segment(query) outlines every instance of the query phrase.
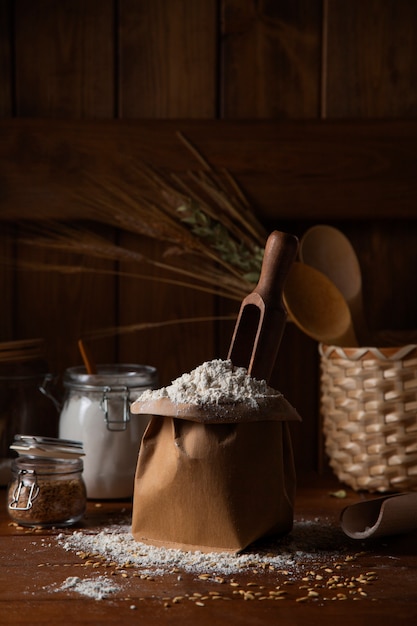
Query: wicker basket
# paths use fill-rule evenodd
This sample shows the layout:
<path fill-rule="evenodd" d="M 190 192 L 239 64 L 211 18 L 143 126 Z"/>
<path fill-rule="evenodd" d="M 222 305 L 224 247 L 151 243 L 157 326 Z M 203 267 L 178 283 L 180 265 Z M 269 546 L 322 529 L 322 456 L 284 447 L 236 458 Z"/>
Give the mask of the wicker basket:
<path fill-rule="evenodd" d="M 342 348 L 320 344 L 319 349 L 321 360 L 321 411 L 326 450 L 332 469 L 340 480 L 354 489 L 375 492 L 417 490 L 417 345 L 407 345 L 396 348 Z"/>

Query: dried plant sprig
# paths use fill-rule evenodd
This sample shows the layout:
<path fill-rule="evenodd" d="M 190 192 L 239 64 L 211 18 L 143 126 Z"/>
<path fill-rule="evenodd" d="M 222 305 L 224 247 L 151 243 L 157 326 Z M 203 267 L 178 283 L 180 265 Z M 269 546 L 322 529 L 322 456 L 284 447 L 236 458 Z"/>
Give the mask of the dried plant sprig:
<path fill-rule="evenodd" d="M 189 176 L 208 194 L 215 203 L 217 209 L 221 209 L 223 216 L 223 220 L 226 215 L 233 220 L 239 229 L 236 234 L 239 239 L 243 239 L 250 248 L 256 242 L 260 247 L 264 245 L 267 234 L 257 218 L 245 195 L 236 180 L 229 171 L 224 168 L 216 170 L 188 139 L 178 131 L 177 135 L 182 142 L 204 166 L 202 170 L 188 172 Z M 209 210 L 207 204 L 204 209 Z"/>
<path fill-rule="evenodd" d="M 267 235 L 263 227 L 257 219 L 240 187 L 230 173 L 225 170 L 217 171 L 182 133 L 176 133 L 182 142 L 204 168 L 200 171 L 189 171 L 182 175 L 171 173 L 166 174 L 145 163 L 132 163 L 129 180 L 99 181 L 90 178 L 92 189 L 88 204 L 94 218 L 131 231 L 166 242 L 174 243 L 188 251 L 198 251 L 219 263 L 226 261 L 225 270 L 239 276 L 242 268 L 239 260 L 241 255 L 255 258 L 250 271 L 251 276 L 255 277 L 260 268 L 259 261 Z M 192 237 L 193 233 L 181 227 L 178 210 L 185 206 L 198 206 L 201 212 L 212 220 L 213 225 L 222 226 L 214 231 L 223 234 L 223 244 L 216 249 L 212 238 L 209 246 L 200 236 Z M 234 250 L 234 254 L 228 257 L 220 253 L 224 248 L 225 236 L 230 240 L 227 247 Z M 234 272 L 237 264 L 238 273 Z"/>
<path fill-rule="evenodd" d="M 213 221 L 194 201 L 187 205 L 182 205 L 176 210 L 184 216 L 180 219 L 190 226 L 192 232 L 198 237 L 207 242 L 219 255 L 224 260 L 233 266 L 244 272 L 243 278 L 249 282 L 253 283 L 258 280 L 263 257 L 263 250 L 260 246 L 254 245 L 252 250 L 249 250 L 243 243 L 239 243 L 230 237 L 228 231 L 222 223 Z"/>
<path fill-rule="evenodd" d="M 244 285 L 242 281 L 231 275 L 226 275 L 211 263 L 207 263 L 204 258 L 200 259 L 198 271 L 192 270 L 192 265 L 186 264 L 182 266 L 156 260 L 142 254 L 137 251 L 115 244 L 99 234 L 91 232 L 83 227 L 52 222 L 48 222 L 39 228 L 35 225 L 31 229 L 32 234 L 22 238 L 21 243 L 28 245 L 57 251 L 63 253 L 70 253 L 84 256 L 121 262 L 125 261 L 132 262 L 139 267 L 149 265 L 167 273 L 165 276 L 158 275 L 158 281 L 182 287 L 186 287 L 239 301 L 247 290 L 249 285 Z M 63 261 L 62 265 L 46 263 L 43 269 L 53 271 L 61 271 L 65 273 L 83 273 L 87 272 L 114 273 L 154 281 L 156 277 L 137 272 L 125 272 L 121 269 L 107 270 L 96 268 L 89 268 L 79 264 L 70 263 Z M 38 262 L 26 264 L 19 260 L 20 268 L 41 270 L 43 265 Z M 176 255 L 176 251 L 171 247 L 166 254 L 171 258 Z M 38 236 L 33 235 L 37 232 Z"/>
<path fill-rule="evenodd" d="M 228 209 L 237 220 L 237 222 L 243 224 L 254 241 L 262 246 L 265 242 L 266 234 L 265 230 L 256 217 L 251 206 L 237 181 L 227 169 L 223 168 L 219 171 L 222 176 L 219 176 L 209 162 L 184 134 L 178 131 L 177 136 L 198 161 L 203 164 L 203 169 L 208 171 L 215 180 L 215 184 L 222 195 L 222 201 L 226 203 Z M 203 172 L 200 172 L 200 176 L 203 176 Z"/>
<path fill-rule="evenodd" d="M 84 202 L 88 208 L 88 218 L 113 226 L 125 231 L 155 239 L 165 244 L 175 244 L 176 255 L 196 255 L 223 267 L 225 275 L 233 275 L 240 280 L 243 273 L 218 255 L 214 249 L 200 238 L 195 236 L 181 221 L 180 215 L 177 211 L 178 203 L 189 200 L 171 187 L 169 191 L 175 202 L 167 200 L 167 192 L 161 193 L 162 185 L 157 186 L 153 192 L 162 194 L 159 203 L 149 199 L 144 193 L 137 190 L 141 187 L 141 176 L 148 177 L 147 165 L 140 169 L 135 166 L 136 173 L 134 186 L 117 180 L 104 182 L 90 178 L 91 191 L 86 202 L 82 197 L 76 197 L 77 202 Z"/>
<path fill-rule="evenodd" d="M 136 272 L 128 272 L 117 269 L 109 269 L 93 267 L 78 264 L 57 263 L 26 261 L 19 259 L 13 264 L 20 270 L 37 272 L 54 272 L 66 275 L 78 275 L 83 274 L 106 275 L 137 279 L 143 280 L 151 282 L 155 282 L 155 277 L 148 274 L 143 274 Z M 233 300 L 240 301 L 244 295 L 237 291 L 234 296 L 231 289 L 226 292 L 222 288 L 206 287 L 202 285 L 194 285 L 187 281 L 183 281 L 175 279 L 158 276 L 157 281 L 161 283 L 186 288 L 190 288 L 194 290 L 213 295 L 224 297 Z"/>
<path fill-rule="evenodd" d="M 121 177 L 96 178 L 86 173 L 86 187 L 82 195 L 73 194 L 74 201 L 84 207 L 86 220 L 92 221 L 93 225 L 43 221 L 23 239 L 26 244 L 63 252 L 63 261 L 50 263 L 18 261 L 21 268 L 70 273 L 83 273 L 90 272 L 132 277 L 189 288 L 239 301 L 245 297 L 259 277 L 267 234 L 255 215 L 245 195 L 229 171 L 216 169 L 182 133 L 176 133 L 181 142 L 197 161 L 200 169 L 179 173 L 167 172 L 145 163 L 132 162 Z M 138 235 L 138 248 L 117 244 L 111 239 L 97 233 L 96 223 L 115 227 L 120 234 Z M 142 236 L 159 241 L 159 256 L 155 258 L 138 252 Z M 96 331 L 110 335 L 153 327 L 152 322 Z M 82 262 L 85 256 L 113 261 L 113 267 L 90 267 Z M 170 320 L 166 322 L 155 322 L 154 326 L 202 321 L 207 318 L 191 318 L 187 320 Z M 82 261 L 74 260 L 74 254 L 82 256 Z M 155 269 L 150 275 L 146 273 L 146 267 Z"/>
<path fill-rule="evenodd" d="M 127 334 L 134 332 L 181 324 L 200 323 L 216 321 L 234 321 L 236 316 L 228 315 L 223 316 L 213 316 L 173 319 L 156 322 L 145 322 L 126 325 L 122 326 L 112 327 L 88 331 L 83 335 L 87 339 L 99 339 L 116 335 Z"/>

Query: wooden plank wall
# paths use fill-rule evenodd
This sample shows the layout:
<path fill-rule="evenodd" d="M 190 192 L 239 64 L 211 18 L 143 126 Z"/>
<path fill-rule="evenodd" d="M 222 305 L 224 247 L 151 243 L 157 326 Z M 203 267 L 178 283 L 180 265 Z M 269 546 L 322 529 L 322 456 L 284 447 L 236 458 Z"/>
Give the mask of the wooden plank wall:
<path fill-rule="evenodd" d="M 0 0 L 0 117 L 7 118 L 47 118 L 101 120 L 122 119 L 279 120 L 283 121 L 416 118 L 417 108 L 417 2 L 411 0 L 62 0 Z M 86 331 L 117 324 L 236 312 L 236 305 L 157 283 L 97 274 L 71 276 L 15 271 L 12 259 L 39 260 L 40 253 L 28 252 L 19 241 L 19 221 L 8 220 L 0 225 L 0 289 L 3 295 L 0 310 L 0 341 L 45 336 L 50 367 L 56 374 L 79 362 L 75 340 Z M 375 327 L 414 328 L 417 312 L 415 281 L 417 239 L 416 221 L 397 217 L 394 202 L 391 217 L 361 218 L 361 205 L 352 207 L 352 219 L 338 216 L 336 196 L 333 216 L 325 221 L 337 225 L 352 239 L 361 261 L 370 317 Z M 233 324 L 196 324 L 122 336 L 94 342 L 97 361 L 144 362 L 158 366 L 163 384 L 207 359 L 225 355 Z M 288 325 L 273 381 L 299 409 L 305 421 L 294 430 L 296 461 L 301 472 L 317 468 L 320 433 L 317 409 L 318 377 L 316 344 Z M 277 179 L 275 215 L 265 218 L 266 226 L 301 234 L 308 226 L 320 220 L 320 197 L 311 198 L 312 210 L 309 220 L 283 207 Z M 121 244 L 157 254 L 158 245 L 114 232 L 109 233 Z M 94 267 L 111 270 L 111 262 L 84 260 Z M 50 252 L 42 260 L 55 261 Z M 300 186 L 306 172 L 299 172 Z"/>

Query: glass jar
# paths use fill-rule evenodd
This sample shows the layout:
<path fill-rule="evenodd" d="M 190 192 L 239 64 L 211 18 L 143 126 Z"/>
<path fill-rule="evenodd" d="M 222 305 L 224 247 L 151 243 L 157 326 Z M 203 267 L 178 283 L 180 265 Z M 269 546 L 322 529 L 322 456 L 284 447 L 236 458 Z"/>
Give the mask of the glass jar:
<path fill-rule="evenodd" d="M 125 365 L 97 365 L 97 374 L 87 374 L 83 366 L 66 369 L 64 377 L 65 397 L 59 420 L 59 436 L 66 439 L 75 439 L 82 442 L 85 454 L 84 463 L 84 479 L 87 490 L 87 497 L 93 499 L 127 499 L 133 495 L 134 477 L 141 440 L 150 416 L 130 415 L 130 403 L 138 397 L 143 390 L 157 387 L 157 370 L 152 366 L 124 364 Z"/>
<path fill-rule="evenodd" d="M 13 456 L 10 451 L 10 446 L 16 434 L 33 434 L 41 436 L 54 437 L 58 436 L 58 413 L 56 409 L 46 397 L 43 392 L 45 386 L 52 377 L 48 372 L 48 367 L 43 355 L 43 341 L 38 339 L 0 343 L 0 485 L 6 486 L 11 479 L 11 464 Z"/>
<path fill-rule="evenodd" d="M 49 527 L 66 526 L 76 523 L 84 516 L 86 505 L 86 490 L 82 475 L 83 468 L 82 453 L 82 446 L 79 442 L 63 441 L 58 439 L 24 436 L 17 435 L 11 448 L 18 451 L 20 456 L 12 461 L 12 478 L 9 484 L 7 501 L 9 514 L 12 520 L 23 526 Z"/>

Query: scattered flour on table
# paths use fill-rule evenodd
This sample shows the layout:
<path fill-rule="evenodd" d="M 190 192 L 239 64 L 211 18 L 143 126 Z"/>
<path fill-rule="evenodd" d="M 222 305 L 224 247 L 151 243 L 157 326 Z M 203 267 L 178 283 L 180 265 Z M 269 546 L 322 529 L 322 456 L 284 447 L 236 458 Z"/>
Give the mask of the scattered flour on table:
<path fill-rule="evenodd" d="M 190 372 L 184 374 L 172 382 L 169 386 L 154 390 L 145 390 L 139 397 L 139 401 L 149 401 L 168 398 L 175 403 L 183 403 L 199 405 L 206 404 L 218 404 L 245 403 L 255 408 L 258 406 L 258 401 L 267 397 L 282 397 L 281 393 L 268 386 L 265 380 L 258 380 L 248 375 L 246 368 L 234 366 L 230 360 L 215 359 L 215 360 L 205 362 Z"/>
<path fill-rule="evenodd" d="M 223 575 L 232 575 L 245 570 L 283 569 L 293 572 L 296 577 L 311 563 L 338 558 L 349 543 L 338 528 L 322 522 L 297 521 L 290 535 L 238 554 L 228 553 L 208 553 L 185 551 L 147 545 L 136 541 L 131 534 L 129 525 L 111 525 L 98 533 L 92 534 L 85 531 L 75 531 L 71 534 L 58 534 L 57 542 L 66 550 L 93 555 L 122 566 L 136 567 L 144 575 L 158 576 L 179 571 L 198 574 Z"/>
<path fill-rule="evenodd" d="M 121 587 L 105 576 L 99 576 L 95 578 L 87 578 L 85 579 L 77 577 L 68 577 L 59 588 L 54 589 L 54 591 L 67 591 L 65 590 L 73 591 L 96 600 L 101 600 L 106 598 L 110 595 L 119 591 Z"/>

